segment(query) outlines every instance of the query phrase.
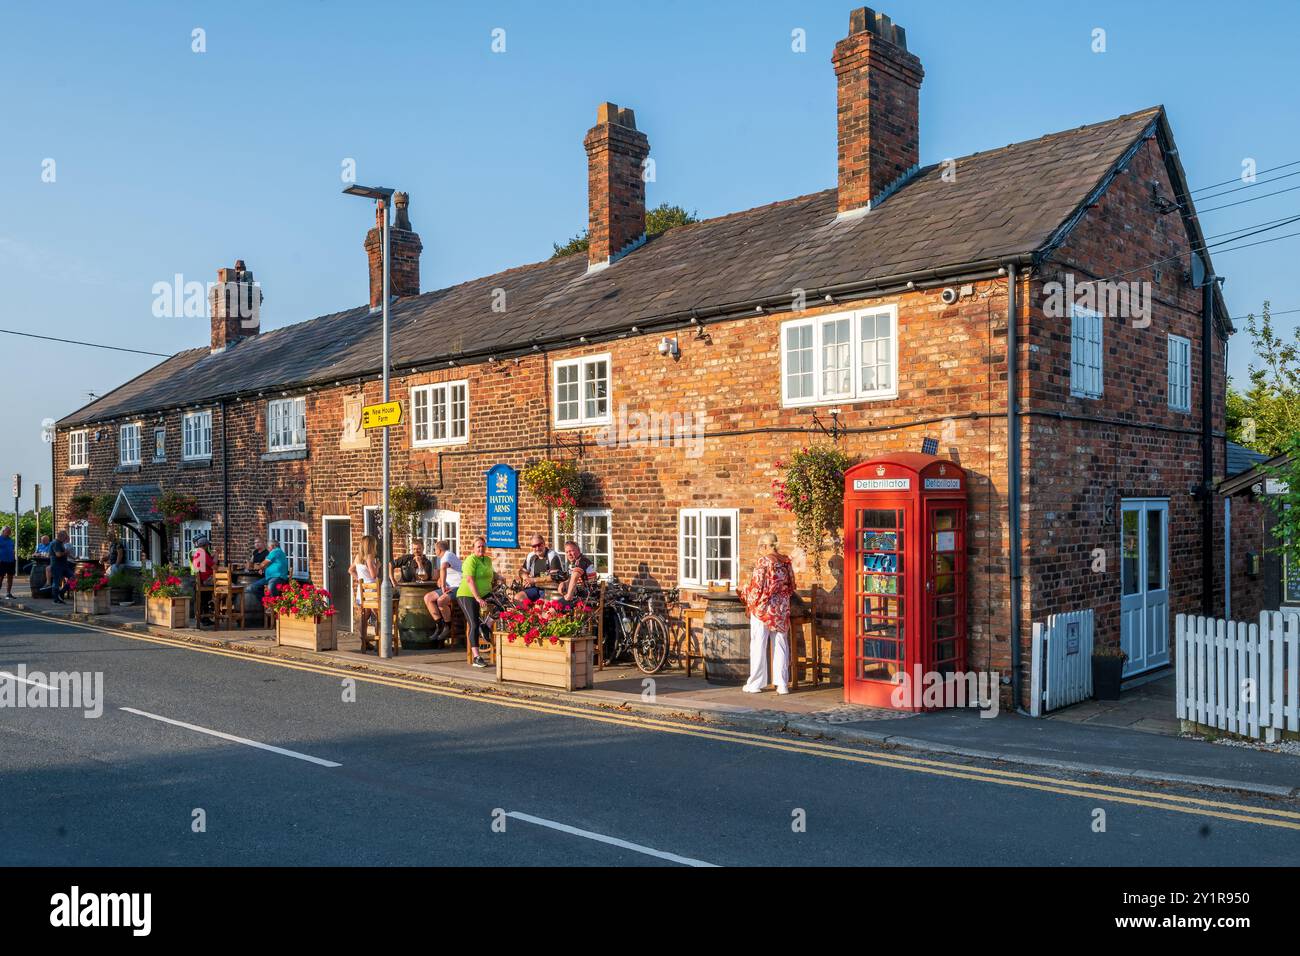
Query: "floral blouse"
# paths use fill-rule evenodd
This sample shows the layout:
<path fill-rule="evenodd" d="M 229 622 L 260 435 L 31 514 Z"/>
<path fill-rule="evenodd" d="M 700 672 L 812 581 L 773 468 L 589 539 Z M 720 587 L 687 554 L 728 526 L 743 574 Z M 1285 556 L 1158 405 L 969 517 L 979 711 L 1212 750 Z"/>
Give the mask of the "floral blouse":
<path fill-rule="evenodd" d="M 760 558 L 754 569 L 750 582 L 739 592 L 751 617 L 756 617 L 774 631 L 789 634 L 789 617 L 790 599 L 796 588 L 792 566 L 789 558 L 779 554 L 768 554 Z"/>

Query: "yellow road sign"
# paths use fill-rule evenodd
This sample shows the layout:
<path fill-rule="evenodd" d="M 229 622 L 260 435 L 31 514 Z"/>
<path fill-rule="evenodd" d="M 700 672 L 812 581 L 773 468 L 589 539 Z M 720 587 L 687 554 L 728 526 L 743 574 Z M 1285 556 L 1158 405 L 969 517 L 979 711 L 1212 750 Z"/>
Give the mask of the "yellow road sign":
<path fill-rule="evenodd" d="M 362 429 L 383 428 L 399 424 L 402 419 L 402 415 L 400 402 L 394 401 L 390 402 L 362 407 Z"/>

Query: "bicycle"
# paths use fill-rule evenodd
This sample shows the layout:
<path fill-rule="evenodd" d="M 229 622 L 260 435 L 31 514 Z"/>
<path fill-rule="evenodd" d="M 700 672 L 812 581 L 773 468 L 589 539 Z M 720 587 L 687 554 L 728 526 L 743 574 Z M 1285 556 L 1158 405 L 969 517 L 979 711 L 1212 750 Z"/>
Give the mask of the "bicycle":
<path fill-rule="evenodd" d="M 645 588 L 631 588 L 612 579 L 606 590 L 606 627 L 613 637 L 607 641 L 610 648 L 607 660 L 613 663 L 629 653 L 637 666 L 643 673 L 654 674 L 663 669 L 668 657 L 670 628 L 666 617 L 654 608 L 651 592 Z M 676 601 L 676 591 L 662 592 L 669 601 Z"/>

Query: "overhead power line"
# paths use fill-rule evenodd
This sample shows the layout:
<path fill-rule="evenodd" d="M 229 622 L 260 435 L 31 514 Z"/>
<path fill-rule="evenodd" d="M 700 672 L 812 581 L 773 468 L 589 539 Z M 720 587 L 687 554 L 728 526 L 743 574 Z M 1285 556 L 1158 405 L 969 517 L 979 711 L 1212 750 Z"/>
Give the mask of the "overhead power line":
<path fill-rule="evenodd" d="M 1200 192 L 1226 185 L 1241 182 L 1240 176 L 1225 181 L 1200 187 L 1190 190 L 1189 194 L 1193 195 Z M 1256 176 L 1295 166 L 1300 164 L 1300 159 L 1292 162 L 1287 163 L 1257 172 Z"/>
<path fill-rule="evenodd" d="M 7 329 L 0 329 L 0 333 L 9 334 L 18 336 L 95 348 L 166 358 L 171 358 L 170 354 L 162 353 L 104 344 L 43 335 Z"/>

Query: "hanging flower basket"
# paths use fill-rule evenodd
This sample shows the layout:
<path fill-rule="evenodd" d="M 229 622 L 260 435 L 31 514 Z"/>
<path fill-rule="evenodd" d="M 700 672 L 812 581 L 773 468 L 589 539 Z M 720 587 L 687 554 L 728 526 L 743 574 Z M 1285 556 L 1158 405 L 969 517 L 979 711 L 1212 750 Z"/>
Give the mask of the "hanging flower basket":
<path fill-rule="evenodd" d="M 559 534 L 563 537 L 571 536 L 574 530 L 576 511 L 582 496 L 584 483 L 583 478 L 575 463 L 542 460 L 523 469 L 519 476 L 526 489 L 547 507 L 555 512 Z"/>
<path fill-rule="evenodd" d="M 784 479 L 773 479 L 772 484 L 777 505 L 795 515 L 796 523 L 796 542 L 808 557 L 815 574 L 820 575 L 828 536 L 838 554 L 840 539 L 836 533 L 842 524 L 844 475 L 851 463 L 850 459 L 836 448 L 812 446 L 804 448 L 792 455 L 788 463 L 776 462 L 777 467 L 784 470 Z"/>
<path fill-rule="evenodd" d="M 196 520 L 202 517 L 202 513 L 197 498 L 191 494 L 180 492 L 168 491 L 153 501 L 154 508 L 161 513 L 168 524 L 177 526 L 187 521 Z"/>

